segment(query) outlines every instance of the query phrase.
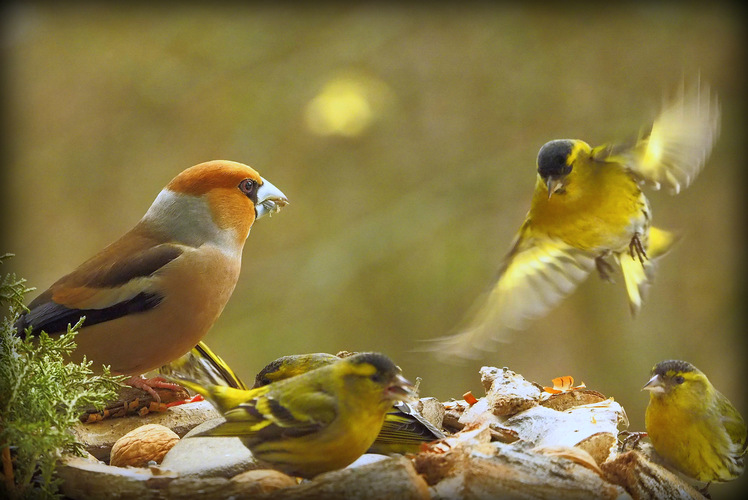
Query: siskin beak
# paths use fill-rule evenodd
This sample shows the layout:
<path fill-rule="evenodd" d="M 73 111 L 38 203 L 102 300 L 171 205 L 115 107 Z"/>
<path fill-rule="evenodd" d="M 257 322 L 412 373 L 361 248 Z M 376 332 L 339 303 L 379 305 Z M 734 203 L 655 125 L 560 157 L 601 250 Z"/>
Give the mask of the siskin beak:
<path fill-rule="evenodd" d="M 415 400 L 417 396 L 414 385 L 400 374 L 399 373 L 385 391 L 387 399 L 403 401 L 409 402 Z"/>
<path fill-rule="evenodd" d="M 548 191 L 548 199 L 550 199 L 554 193 L 560 191 L 563 187 L 564 183 L 563 178 L 559 178 L 549 177 L 546 182 L 547 187 Z"/>
<path fill-rule="evenodd" d="M 664 383 L 659 375 L 655 375 L 643 386 L 642 390 L 650 391 L 653 393 L 661 393 L 665 392 Z"/>
<path fill-rule="evenodd" d="M 263 178 L 263 183 L 257 192 L 257 203 L 255 206 L 257 220 L 265 215 L 271 215 L 280 211 L 283 207 L 289 203 L 287 197 L 277 188 L 271 183 Z"/>

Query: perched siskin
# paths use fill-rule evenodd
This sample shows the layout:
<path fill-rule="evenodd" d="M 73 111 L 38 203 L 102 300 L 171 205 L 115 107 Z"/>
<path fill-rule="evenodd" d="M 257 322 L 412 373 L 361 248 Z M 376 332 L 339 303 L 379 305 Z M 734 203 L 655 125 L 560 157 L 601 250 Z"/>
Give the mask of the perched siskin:
<path fill-rule="evenodd" d="M 746 426 L 744 420 L 728 399 L 714 388 L 704 373 L 686 361 L 670 360 L 658 363 L 652 370 L 652 377 L 642 389 L 650 391 L 650 400 L 646 411 L 645 422 L 647 433 L 657 453 L 678 470 L 687 476 L 701 482 L 723 482 L 735 479 L 743 473 L 746 448 Z"/>
<path fill-rule="evenodd" d="M 411 405 L 403 401 L 397 401 L 387 413 L 382 428 L 371 447 L 366 451 L 370 453 L 391 454 L 418 453 L 422 444 L 443 438 L 444 434 L 415 410 Z M 248 389 L 244 383 L 223 360 L 201 341 L 196 347 L 187 354 L 160 369 L 160 373 L 169 376 L 176 376 L 196 380 L 200 380 L 202 384 L 220 385 L 241 389 Z M 325 353 L 312 353 L 308 354 L 284 356 L 275 360 L 262 369 L 256 376 L 253 389 L 281 380 L 289 378 L 338 361 L 341 357 Z"/>
<path fill-rule="evenodd" d="M 19 335 L 36 334 L 43 330 L 50 334 L 65 333 L 69 324 L 75 324 L 84 316 L 85 321 L 76 338 L 75 360 L 85 357 L 97 366 L 110 365 L 113 373 L 131 375 L 130 384 L 149 391 L 158 399 L 151 387 L 163 384 L 157 378 L 146 381 L 139 378 L 140 374 L 153 370 L 185 354 L 205 335 L 219 316 L 233 292 L 239 276 L 244 245 L 255 220 L 280 209 L 288 203 L 284 194 L 249 166 L 237 162 L 218 160 L 199 164 L 182 171 L 163 188 L 140 221 L 128 232 L 68 274 L 58 280 L 28 304 L 29 311 L 20 318 L 16 325 Z"/>
<path fill-rule="evenodd" d="M 368 452 L 383 454 L 393 454 L 418 453 L 422 444 L 443 438 L 444 434 L 415 410 L 411 405 L 403 401 L 397 401 L 387 413 L 382 428 Z M 340 359 L 338 356 L 325 353 L 313 353 L 309 354 L 283 356 L 270 363 L 257 374 L 254 387 L 259 387 L 275 381 L 285 379 L 334 362 Z"/>
<path fill-rule="evenodd" d="M 264 367 L 256 376 L 253 388 L 261 387 L 276 381 L 286 379 L 332 363 L 337 361 L 342 358 L 333 354 L 323 353 L 308 353 L 310 354 L 293 355 L 283 356 L 273 361 Z"/>
<path fill-rule="evenodd" d="M 285 473 L 310 478 L 320 473 L 345 467 L 354 461 L 370 447 L 380 430 L 386 414 L 395 401 L 404 401 L 413 398 L 412 385 L 403 378 L 398 367 L 387 357 L 378 353 L 360 353 L 296 376 L 250 390 L 238 389 L 177 378 L 173 380 L 205 396 L 225 417 L 226 421 L 201 435 L 210 436 L 237 436 L 250 449 L 254 457 Z"/>
<path fill-rule="evenodd" d="M 640 309 L 644 294 L 653 275 L 655 260 L 669 250 L 676 238 L 672 233 L 651 226 L 652 214 L 648 201 L 641 189 L 644 184 L 658 189 L 664 184 L 675 194 L 692 182 L 708 158 L 719 132 L 720 107 L 708 88 L 699 84 L 685 90 L 662 111 L 651 126 L 633 141 L 592 147 L 582 140 L 565 139 L 548 142 L 540 149 L 537 160 L 537 180 L 529 211 L 501 268 L 497 282 L 461 331 L 455 335 L 438 339 L 434 350 L 463 357 L 476 357 L 480 350 L 490 350 L 490 340 L 504 338 L 509 330 L 526 328 L 528 321 L 544 315 L 555 306 L 595 269 L 603 279 L 609 279 L 615 263 L 621 267 L 632 315 Z"/>

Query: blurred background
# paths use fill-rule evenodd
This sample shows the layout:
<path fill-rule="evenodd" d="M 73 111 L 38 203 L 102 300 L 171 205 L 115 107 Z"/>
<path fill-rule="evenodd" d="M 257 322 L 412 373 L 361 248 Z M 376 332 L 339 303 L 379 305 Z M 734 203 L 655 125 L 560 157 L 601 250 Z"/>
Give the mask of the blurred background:
<path fill-rule="evenodd" d="M 409 378 L 422 377 L 421 394 L 445 400 L 469 391 L 483 395 L 477 372 L 482 365 L 505 366 L 543 385 L 564 374 L 624 404 L 634 430 L 642 430 L 648 394 L 640 391 L 654 363 L 672 357 L 694 362 L 748 417 L 744 331 L 743 186 L 745 119 L 745 18 L 729 4 L 628 3 L 618 8 L 581 3 L 562 8 L 540 3 L 524 7 L 483 3 L 418 5 L 324 3 L 307 6 L 226 3 L 214 7 L 32 3 L 5 7 L 3 18 L 3 102 L 6 148 L 3 165 L 2 251 L 18 255 L 6 266 L 42 290 L 135 224 L 164 185 L 185 167 L 214 158 L 246 162 L 286 193 L 292 203 L 279 214 L 256 223 L 245 248 L 242 275 L 231 301 L 205 341 L 246 380 L 275 357 L 292 353 L 376 350 L 390 354 Z M 468 309 L 490 285 L 526 213 L 535 181 L 535 159 L 540 145 L 553 138 L 579 138 L 593 144 L 630 137 L 656 115 L 664 94 L 674 92 L 683 78 L 693 81 L 699 75 L 719 94 L 723 109 L 722 135 L 704 171 L 690 188 L 676 197 L 664 192 L 648 192 L 657 225 L 683 232 L 683 240 L 661 263 L 647 302 L 638 318 L 631 319 L 621 278 L 612 286 L 593 276 L 555 310 L 482 359 L 460 366 L 443 365 L 421 349 L 425 340 L 452 333 Z"/>

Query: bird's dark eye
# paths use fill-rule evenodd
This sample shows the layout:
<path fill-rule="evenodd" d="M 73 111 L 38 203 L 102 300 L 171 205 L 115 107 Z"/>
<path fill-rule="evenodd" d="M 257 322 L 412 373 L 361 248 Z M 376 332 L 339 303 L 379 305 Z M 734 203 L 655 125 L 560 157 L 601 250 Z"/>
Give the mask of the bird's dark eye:
<path fill-rule="evenodd" d="M 369 377 L 374 383 L 381 383 L 384 379 L 383 375 L 379 373 L 375 373 Z"/>
<path fill-rule="evenodd" d="M 248 197 L 254 202 L 256 203 L 257 197 L 258 184 L 255 180 L 251 179 L 243 179 L 239 184 L 238 189 Z"/>
<path fill-rule="evenodd" d="M 685 380 L 683 376 L 676 376 L 674 379 L 674 381 L 678 384 L 683 384 Z"/>

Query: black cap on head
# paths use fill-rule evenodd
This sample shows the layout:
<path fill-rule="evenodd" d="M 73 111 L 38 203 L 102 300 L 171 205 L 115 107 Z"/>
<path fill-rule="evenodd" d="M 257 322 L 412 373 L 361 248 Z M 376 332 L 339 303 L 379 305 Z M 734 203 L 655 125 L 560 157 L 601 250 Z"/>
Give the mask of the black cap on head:
<path fill-rule="evenodd" d="M 538 154 L 537 165 L 540 176 L 545 179 L 561 177 L 571 172 L 572 167 L 567 164 L 567 160 L 572 151 L 572 142 L 563 138 L 562 140 L 554 140 L 549 142 L 542 146 Z"/>
<path fill-rule="evenodd" d="M 267 365 L 256 375 L 255 382 L 252 388 L 254 388 L 270 384 L 273 381 L 267 377 L 270 374 L 277 372 L 282 366 L 285 357 L 281 357 L 273 361 Z"/>
<path fill-rule="evenodd" d="M 347 359 L 350 362 L 358 364 L 363 363 L 368 363 L 372 365 L 381 373 L 398 373 L 400 370 L 391 359 L 383 354 L 374 352 L 364 352 L 343 359 Z"/>
<path fill-rule="evenodd" d="M 685 361 L 677 360 L 668 360 L 658 363 L 652 370 L 652 374 L 655 375 L 665 376 L 669 372 L 679 373 L 696 371 L 696 368 L 691 364 Z"/>

